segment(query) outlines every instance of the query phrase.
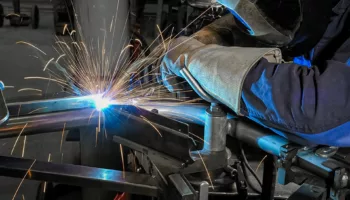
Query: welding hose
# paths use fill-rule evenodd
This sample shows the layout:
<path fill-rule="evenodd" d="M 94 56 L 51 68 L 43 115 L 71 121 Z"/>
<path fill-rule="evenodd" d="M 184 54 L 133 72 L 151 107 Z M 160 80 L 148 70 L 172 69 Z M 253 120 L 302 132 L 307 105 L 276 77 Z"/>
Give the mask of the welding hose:
<path fill-rule="evenodd" d="M 254 187 L 256 186 L 251 182 L 251 180 L 248 175 L 246 169 L 250 170 L 249 171 L 254 177 L 258 183 L 261 188 L 262 188 L 262 183 L 258 176 L 254 171 L 250 165 L 246 157 L 242 144 L 240 142 L 239 146 L 241 157 L 242 162 L 243 160 L 244 168 L 244 174 L 246 177 L 248 183 L 255 192 L 260 193 L 262 192 L 258 189 Z"/>

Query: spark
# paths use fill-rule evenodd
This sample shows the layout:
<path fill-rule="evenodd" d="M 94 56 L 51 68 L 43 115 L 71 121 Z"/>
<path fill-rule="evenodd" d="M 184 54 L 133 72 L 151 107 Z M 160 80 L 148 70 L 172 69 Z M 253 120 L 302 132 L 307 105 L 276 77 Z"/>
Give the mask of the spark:
<path fill-rule="evenodd" d="M 77 33 L 75 32 L 77 31 L 73 30 L 68 34 L 71 36 L 74 34 L 72 33 Z"/>
<path fill-rule="evenodd" d="M 125 170 L 124 157 L 123 148 L 121 144 L 120 145 L 120 150 L 122 162 L 123 172 L 123 177 L 125 180 Z"/>
<path fill-rule="evenodd" d="M 65 24 L 63 28 L 63 34 L 64 36 L 66 29 L 67 31 L 68 24 Z"/>
<path fill-rule="evenodd" d="M 153 123 L 151 122 L 146 118 L 144 116 L 140 115 L 142 119 L 152 126 L 158 133 L 160 136 L 161 138 L 162 136 L 162 135 L 155 125 L 151 124 Z"/>
<path fill-rule="evenodd" d="M 203 158 L 202 157 L 199 151 L 197 151 L 200 158 L 202 162 L 208 176 L 208 178 L 210 182 L 213 189 L 214 189 L 214 186 L 209 172 Z"/>
<path fill-rule="evenodd" d="M 66 123 L 64 123 L 64 127 L 63 127 L 61 140 L 60 147 L 60 153 L 62 153 L 62 148 L 64 135 L 65 131 Z"/>
<path fill-rule="evenodd" d="M 156 25 L 161 37 L 162 41 L 162 42 L 164 49 L 167 49 L 163 35 L 160 29 L 159 25 Z"/>
<path fill-rule="evenodd" d="M 55 58 L 51 58 L 46 64 L 43 70 L 44 72 L 48 66 L 54 59 Z"/>
<path fill-rule="evenodd" d="M 14 200 L 20 188 L 28 174 L 30 174 L 30 170 L 31 170 L 36 161 L 35 159 L 27 171 L 20 183 L 16 190 L 16 191 L 12 199 L 13 200 Z"/>
<path fill-rule="evenodd" d="M 80 51 L 81 49 L 77 42 L 72 42 L 73 45 L 77 46 Z"/>
<path fill-rule="evenodd" d="M 134 40 L 137 41 L 141 46 L 142 48 L 143 45 L 141 41 L 142 40 L 136 39 Z"/>
<path fill-rule="evenodd" d="M 96 127 L 95 132 L 96 130 L 95 134 L 96 136 L 95 143 L 95 147 L 97 147 L 98 141 L 98 135 L 99 131 L 98 133 L 98 127 Z"/>
<path fill-rule="evenodd" d="M 17 118 L 18 117 L 19 117 L 21 109 L 21 105 L 23 104 L 20 104 L 18 110 Z"/>
<path fill-rule="evenodd" d="M 24 78 L 25 80 L 36 79 L 47 80 L 59 83 L 60 84 L 67 85 L 68 87 L 68 84 L 60 80 L 52 79 L 53 78 L 39 77 L 26 77 Z"/>
<path fill-rule="evenodd" d="M 59 56 L 55 62 L 58 63 L 58 61 L 63 57 L 67 55 L 65 54 L 63 54 Z"/>
<path fill-rule="evenodd" d="M 43 192 L 44 193 L 46 193 L 47 184 L 46 180 L 44 183 Z M 48 162 L 51 162 L 51 153 L 49 153 L 48 158 Z"/>
<path fill-rule="evenodd" d="M 22 154 L 22 159 L 24 156 L 26 144 L 26 140 L 27 138 L 25 135 L 24 137 L 23 145 Z"/>
<path fill-rule="evenodd" d="M 32 111 L 27 114 L 31 114 L 40 110 L 47 109 L 47 107 L 41 107 L 43 108 L 39 108 Z"/>
<path fill-rule="evenodd" d="M 61 156 L 61 165 L 63 163 L 63 159 L 64 153 L 62 153 Z"/>
<path fill-rule="evenodd" d="M 15 43 L 18 44 L 25 44 L 30 46 L 34 48 L 40 52 L 45 55 L 48 55 L 46 53 L 34 45 L 30 43 L 23 41 L 19 41 Z"/>
<path fill-rule="evenodd" d="M 15 86 L 5 86 L 5 90 L 6 88 L 11 89 L 15 88 Z"/>
<path fill-rule="evenodd" d="M 15 13 L 11 13 L 9 14 L 5 17 L 14 16 L 20 17 L 20 15 Z"/>
<path fill-rule="evenodd" d="M 22 200 L 25 200 L 25 198 L 23 194 L 22 195 Z"/>
<path fill-rule="evenodd" d="M 65 42 L 61 41 L 56 41 L 56 44 L 62 44 L 66 46 L 68 50 L 69 49 L 70 51 L 70 49 L 69 45 Z"/>
<path fill-rule="evenodd" d="M 189 133 L 189 134 L 195 137 L 200 140 L 204 143 L 205 143 L 209 145 L 209 143 L 202 138 L 190 132 Z"/>
<path fill-rule="evenodd" d="M 12 155 L 18 141 L 21 135 L 27 126 L 28 124 L 27 122 L 22 129 L 16 140 L 12 149 L 11 154 Z"/>
<path fill-rule="evenodd" d="M 42 90 L 33 88 L 21 88 L 23 89 L 19 89 L 18 92 L 29 91 L 33 91 L 42 92 Z"/>
<path fill-rule="evenodd" d="M 267 155 L 265 155 L 261 161 L 259 163 L 255 171 L 257 173 L 260 167 L 264 161 L 267 157 Z"/>

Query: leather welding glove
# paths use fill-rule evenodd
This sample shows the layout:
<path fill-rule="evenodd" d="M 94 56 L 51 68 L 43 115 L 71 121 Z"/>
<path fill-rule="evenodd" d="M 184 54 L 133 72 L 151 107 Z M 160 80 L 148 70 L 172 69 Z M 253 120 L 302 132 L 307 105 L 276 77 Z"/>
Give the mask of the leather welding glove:
<path fill-rule="evenodd" d="M 249 71 L 260 59 L 264 57 L 270 62 L 279 63 L 282 61 L 280 50 L 275 48 L 255 48 L 233 47 L 225 47 L 217 45 L 205 45 L 193 39 L 185 37 L 181 37 L 171 42 L 168 48 L 169 50 L 162 60 L 160 67 L 161 75 L 166 86 L 170 91 L 174 91 L 176 89 L 181 89 L 176 81 L 178 77 L 182 77 L 179 71 L 184 67 L 186 67 L 192 75 L 207 93 L 222 103 L 229 107 L 238 114 L 240 114 L 240 103 L 242 86 L 246 76 Z"/>

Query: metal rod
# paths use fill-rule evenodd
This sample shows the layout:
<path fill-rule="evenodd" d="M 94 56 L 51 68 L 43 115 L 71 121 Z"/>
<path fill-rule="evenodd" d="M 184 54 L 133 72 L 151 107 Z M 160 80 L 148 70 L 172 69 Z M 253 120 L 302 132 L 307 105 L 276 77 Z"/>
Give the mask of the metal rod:
<path fill-rule="evenodd" d="M 78 186 L 87 187 L 103 188 L 103 189 L 141 195 L 145 195 L 155 197 L 157 197 L 160 191 L 155 179 L 148 175 L 114 170 L 74 165 L 66 164 L 57 164 L 39 161 L 33 161 L 35 160 L 0 156 L 0 175 L 5 176 L 19 178 L 23 178 L 31 165 L 30 173 L 26 177 L 26 179 L 54 182 Z"/>
<path fill-rule="evenodd" d="M 276 158 L 274 155 L 268 154 L 264 162 L 263 180 L 262 189 L 261 199 L 268 200 L 273 200 L 274 198 L 275 189 L 276 179 L 276 167 L 275 162 L 276 164 Z"/>
<path fill-rule="evenodd" d="M 82 109 L 80 110 L 76 110 L 64 112 L 60 112 L 48 114 L 44 114 L 28 116 L 14 118 L 10 118 L 8 122 L 5 126 L 0 127 L 0 138 L 4 138 L 17 137 L 27 123 L 27 125 L 21 135 L 28 135 L 45 133 L 57 131 L 61 131 L 65 124 L 65 129 L 68 130 L 76 128 L 90 126 L 94 126 L 98 125 L 98 114 L 93 114 L 94 109 Z"/>

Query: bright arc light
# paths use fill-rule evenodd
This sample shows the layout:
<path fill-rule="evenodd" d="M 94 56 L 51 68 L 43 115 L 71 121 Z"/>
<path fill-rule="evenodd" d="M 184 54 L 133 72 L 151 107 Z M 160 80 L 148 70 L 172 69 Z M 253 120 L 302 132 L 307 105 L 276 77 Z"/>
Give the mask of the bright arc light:
<path fill-rule="evenodd" d="M 93 102 L 94 100 L 95 108 L 99 111 L 100 111 L 104 109 L 109 107 L 111 103 L 109 99 L 103 97 L 103 95 L 99 95 L 101 94 L 92 96 Z"/>

